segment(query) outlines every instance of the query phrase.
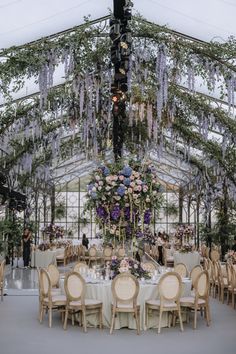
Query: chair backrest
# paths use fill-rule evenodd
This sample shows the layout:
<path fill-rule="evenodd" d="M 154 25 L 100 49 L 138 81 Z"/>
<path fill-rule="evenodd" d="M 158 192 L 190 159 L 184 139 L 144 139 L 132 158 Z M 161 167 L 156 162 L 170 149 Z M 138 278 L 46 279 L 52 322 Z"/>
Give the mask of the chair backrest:
<path fill-rule="evenodd" d="M 210 257 L 213 262 L 215 261 L 216 262 L 220 259 L 220 255 L 219 251 L 215 249 L 216 250 L 212 250 L 210 254 Z"/>
<path fill-rule="evenodd" d="M 219 275 L 219 266 L 218 261 L 213 261 L 212 264 L 212 273 L 214 281 L 218 280 L 216 281 L 218 281 Z"/>
<path fill-rule="evenodd" d="M 105 247 L 103 251 L 103 257 L 107 258 L 112 257 L 113 252 L 112 248 L 108 246 L 109 247 Z"/>
<path fill-rule="evenodd" d="M 46 269 L 41 268 L 43 269 L 40 269 L 40 275 L 41 281 L 40 279 L 41 286 L 41 290 L 42 290 L 41 294 L 43 297 L 44 298 L 48 298 L 50 301 L 51 297 L 51 289 L 52 287 L 50 277 Z"/>
<path fill-rule="evenodd" d="M 158 257 L 159 254 L 158 249 L 158 248 L 155 244 L 153 247 L 152 245 L 151 252 L 152 256 L 157 257 Z"/>
<path fill-rule="evenodd" d="M 119 247 L 117 251 L 117 254 L 118 258 L 125 257 L 125 249 L 123 247 Z"/>
<path fill-rule="evenodd" d="M 133 306 L 135 306 L 137 302 L 137 298 L 139 291 L 139 283 L 136 277 L 135 277 L 129 273 L 124 272 L 116 276 L 113 280 L 111 285 L 113 297 L 115 304 L 117 304 L 117 302 L 122 303 L 133 303 Z"/>
<path fill-rule="evenodd" d="M 152 273 L 153 272 L 156 270 L 157 270 L 157 265 L 153 262 L 144 262 L 146 263 L 141 263 L 141 266 L 144 270 Z"/>
<path fill-rule="evenodd" d="M 208 298 L 209 294 L 209 276 L 207 271 L 205 270 L 203 270 L 196 278 L 194 285 L 195 293 L 196 297 L 199 298 L 204 298 L 202 299 Z"/>
<path fill-rule="evenodd" d="M 97 251 L 96 247 L 92 246 L 91 246 L 88 251 L 89 257 L 96 257 L 97 253 Z"/>
<path fill-rule="evenodd" d="M 161 301 L 175 301 L 179 300 L 181 293 L 181 286 L 182 282 L 181 277 L 177 272 L 168 272 L 161 277 L 158 286 Z"/>
<path fill-rule="evenodd" d="M 200 265 L 196 265 L 192 270 L 190 274 L 190 277 L 192 281 L 192 285 L 194 286 L 194 284 L 198 275 L 202 272 L 203 269 L 202 268 Z"/>
<path fill-rule="evenodd" d="M 203 261 L 203 266 L 204 270 L 207 270 L 209 266 L 209 263 L 208 258 L 205 257 Z"/>
<path fill-rule="evenodd" d="M 183 263 L 179 263 L 175 265 L 174 270 L 176 272 L 182 277 L 187 277 L 188 271 L 186 265 Z"/>
<path fill-rule="evenodd" d="M 84 269 L 88 270 L 88 268 L 89 268 L 87 264 L 83 262 L 77 262 L 74 266 L 73 271 L 80 273 L 81 273 L 81 270 Z"/>
<path fill-rule="evenodd" d="M 236 271 L 234 266 L 231 262 L 230 266 L 231 272 L 231 283 L 232 289 L 236 289 Z"/>
<path fill-rule="evenodd" d="M 85 293 L 86 285 L 85 281 L 83 278 L 78 272 L 73 271 L 71 272 L 66 274 L 64 285 L 66 295 L 67 299 L 68 302 L 75 301 L 81 301 L 82 305 L 84 302 Z"/>
<path fill-rule="evenodd" d="M 48 268 L 47 269 L 48 272 L 50 277 L 52 287 L 55 287 L 59 285 L 60 274 L 58 268 L 53 264 L 49 264 Z"/>
<path fill-rule="evenodd" d="M 146 253 L 150 253 L 150 245 L 147 243 L 145 243 L 144 246 L 144 250 Z"/>

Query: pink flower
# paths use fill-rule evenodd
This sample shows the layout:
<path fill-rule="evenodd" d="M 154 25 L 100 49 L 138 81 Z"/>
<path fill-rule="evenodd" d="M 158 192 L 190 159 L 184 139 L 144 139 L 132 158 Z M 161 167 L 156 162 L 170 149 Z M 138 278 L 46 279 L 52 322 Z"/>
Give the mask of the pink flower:
<path fill-rule="evenodd" d="M 134 181 L 133 183 L 132 181 L 130 184 L 131 187 L 134 187 L 135 185 Z"/>
<path fill-rule="evenodd" d="M 140 193 L 142 191 L 142 187 L 143 186 L 139 185 L 138 184 L 137 189 Z"/>
<path fill-rule="evenodd" d="M 133 192 L 132 188 L 128 188 L 128 193 L 130 194 L 134 193 Z"/>
<path fill-rule="evenodd" d="M 120 175 L 119 178 L 120 181 L 123 181 L 124 180 L 124 176 L 122 175 Z"/>

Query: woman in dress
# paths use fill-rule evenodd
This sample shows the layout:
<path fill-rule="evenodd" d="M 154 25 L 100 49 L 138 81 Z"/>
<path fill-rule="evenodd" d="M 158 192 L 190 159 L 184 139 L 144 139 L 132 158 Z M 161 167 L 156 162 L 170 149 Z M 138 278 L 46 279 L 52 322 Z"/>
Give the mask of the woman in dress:
<path fill-rule="evenodd" d="M 86 247 L 86 249 L 88 249 L 89 241 L 85 234 L 83 234 L 82 239 L 82 245 Z"/>
<path fill-rule="evenodd" d="M 25 228 L 22 239 L 23 243 L 23 255 L 24 267 L 27 268 L 29 267 L 30 255 L 31 238 L 32 234 L 29 228 Z"/>

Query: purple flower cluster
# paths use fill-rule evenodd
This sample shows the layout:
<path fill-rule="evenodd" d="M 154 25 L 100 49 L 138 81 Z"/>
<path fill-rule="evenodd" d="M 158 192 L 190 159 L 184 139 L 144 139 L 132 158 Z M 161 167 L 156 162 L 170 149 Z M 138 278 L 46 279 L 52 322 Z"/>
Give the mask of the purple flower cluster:
<path fill-rule="evenodd" d="M 97 206 L 96 212 L 98 217 L 104 220 L 106 220 L 108 216 L 108 215 L 104 207 L 100 206 L 98 208 Z"/>
<path fill-rule="evenodd" d="M 148 226 L 151 222 L 151 211 L 148 209 L 147 209 L 144 214 L 144 224 L 148 224 Z"/>
<path fill-rule="evenodd" d="M 120 217 L 121 212 L 120 207 L 119 205 L 115 205 L 112 210 L 111 213 L 111 218 L 114 220 L 118 220 Z"/>

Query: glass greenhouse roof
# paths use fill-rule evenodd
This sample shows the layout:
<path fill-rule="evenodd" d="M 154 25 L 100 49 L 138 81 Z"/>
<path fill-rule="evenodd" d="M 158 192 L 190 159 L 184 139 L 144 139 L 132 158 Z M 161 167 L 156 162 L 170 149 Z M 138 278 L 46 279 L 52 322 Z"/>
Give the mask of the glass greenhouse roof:
<path fill-rule="evenodd" d="M 53 0 L 49 1 L 45 0 L 38 1 L 34 0 L 2 0 L 0 6 L 0 47 L 5 48 L 15 45 L 20 45 L 65 30 L 83 23 L 85 16 L 91 15 L 92 20 L 108 15 L 113 6 L 113 0 Z M 200 0 L 196 1 L 192 0 L 133 0 L 134 6 L 134 13 L 138 12 L 145 18 L 150 21 L 161 25 L 165 25 L 177 31 L 204 41 L 210 41 L 216 39 L 224 42 L 229 36 L 236 35 L 236 29 L 235 16 L 236 4 L 234 0 Z"/>

